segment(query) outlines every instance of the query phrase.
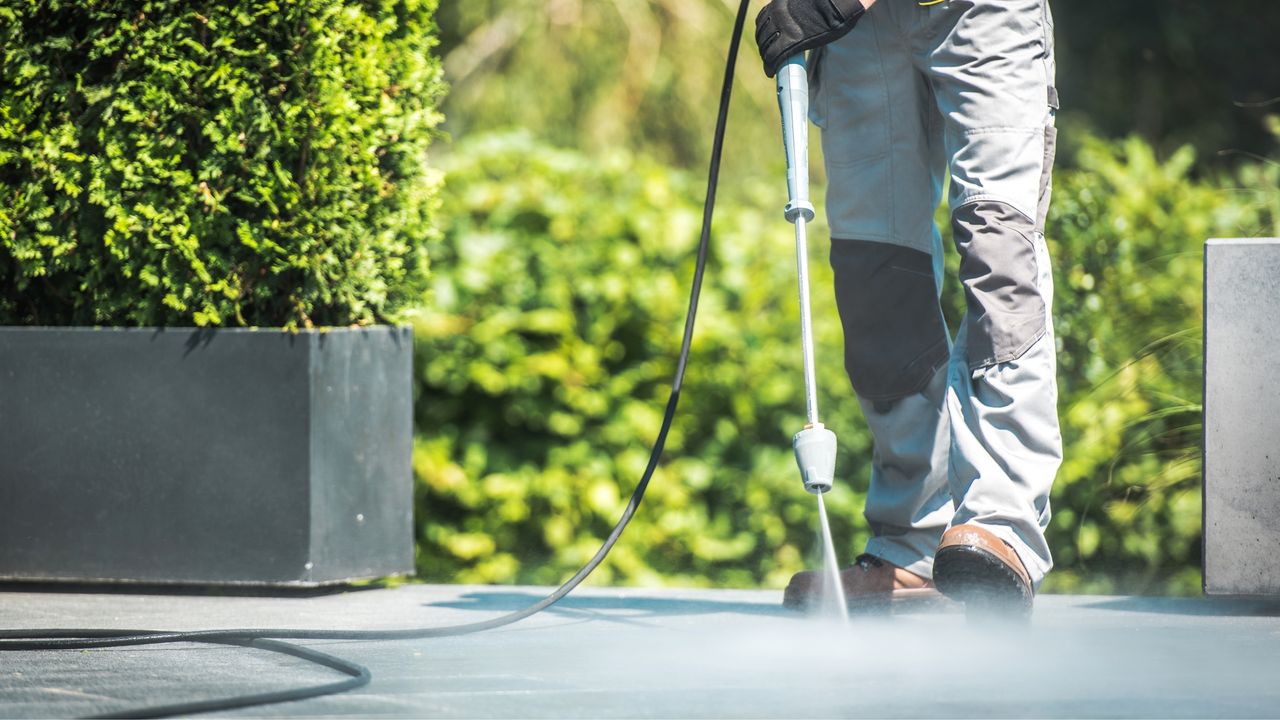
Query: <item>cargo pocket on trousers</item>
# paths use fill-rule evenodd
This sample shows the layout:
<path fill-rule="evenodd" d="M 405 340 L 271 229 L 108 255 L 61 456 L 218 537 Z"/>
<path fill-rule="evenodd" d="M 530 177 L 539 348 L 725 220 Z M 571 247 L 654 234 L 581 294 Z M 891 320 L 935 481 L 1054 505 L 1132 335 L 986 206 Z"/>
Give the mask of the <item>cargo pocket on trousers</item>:
<path fill-rule="evenodd" d="M 923 391 L 937 370 L 945 365 L 949 358 L 947 331 L 939 304 L 931 256 L 918 250 L 878 242 L 833 239 L 831 253 L 837 303 L 845 338 L 845 367 L 855 391 L 862 399 L 875 402 L 891 402 Z"/>
<path fill-rule="evenodd" d="M 1039 285 L 1039 265 L 1033 236 L 1035 232 L 1032 220 L 1005 203 L 981 201 L 962 206 L 953 211 L 952 221 L 956 245 L 961 257 L 960 278 L 964 287 L 967 307 L 964 350 L 970 370 L 1019 359 L 1044 333 L 1047 326 L 1047 306 Z"/>

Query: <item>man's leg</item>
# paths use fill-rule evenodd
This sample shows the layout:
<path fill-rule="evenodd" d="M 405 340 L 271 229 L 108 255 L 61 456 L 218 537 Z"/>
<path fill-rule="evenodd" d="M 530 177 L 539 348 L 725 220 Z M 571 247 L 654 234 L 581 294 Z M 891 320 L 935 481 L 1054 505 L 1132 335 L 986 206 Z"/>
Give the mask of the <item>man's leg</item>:
<path fill-rule="evenodd" d="M 949 418 L 945 407 L 949 342 L 938 300 L 932 257 L 914 249 L 881 243 L 833 239 L 831 253 L 837 304 L 845 334 L 845 364 L 874 440 L 871 477 L 864 514 L 873 533 L 865 551 L 919 576 L 931 578 L 933 553 L 954 511 L 948 485 Z"/>
<path fill-rule="evenodd" d="M 945 406 L 948 335 L 938 302 L 942 270 L 942 243 L 932 215 L 941 199 L 943 159 L 940 121 L 928 83 L 915 67 L 903 33 L 902 3 L 888 2 L 875 5 L 849 35 L 821 50 L 814 69 L 814 121 L 820 125 L 828 180 L 827 210 L 832 232 L 831 262 L 835 273 L 835 294 L 844 329 L 846 367 L 874 438 L 872 477 L 864 512 L 873 534 L 865 552 L 922 577 L 931 578 L 933 553 L 953 511 L 947 480 L 949 421 Z"/>
<path fill-rule="evenodd" d="M 852 602 L 937 596 L 930 586 L 935 548 L 954 511 L 948 484 L 949 417 L 946 410 L 948 338 L 939 305 L 933 257 L 917 250 L 887 243 L 833 239 L 831 255 L 837 303 L 845 333 L 846 366 L 874 440 L 871 479 L 864 513 L 873 535 L 856 564 L 840 574 L 847 595 Z M 795 575 L 784 594 L 784 605 L 795 608 L 807 607 L 822 584 L 816 572 Z"/>
<path fill-rule="evenodd" d="M 1049 492 L 1062 455 L 1056 404 L 1055 349 L 1051 318 L 1052 280 L 1043 234 L 1054 140 L 1054 109 L 1052 28 L 1046 0 L 973 0 L 920 9 L 916 37 L 925 39 L 916 60 L 928 72 L 945 125 L 944 138 L 950 159 L 952 226 L 961 261 L 960 277 L 965 289 L 967 312 L 951 359 L 947 405 L 952 431 L 950 487 L 957 509 L 938 556 L 939 586 L 947 592 L 942 574 L 956 557 L 952 570 L 964 583 L 973 580 L 965 555 L 989 536 L 1008 546 L 988 547 L 987 559 L 1009 552 L 1007 564 L 1026 601 L 1053 564 L 1043 532 L 1050 518 Z"/>

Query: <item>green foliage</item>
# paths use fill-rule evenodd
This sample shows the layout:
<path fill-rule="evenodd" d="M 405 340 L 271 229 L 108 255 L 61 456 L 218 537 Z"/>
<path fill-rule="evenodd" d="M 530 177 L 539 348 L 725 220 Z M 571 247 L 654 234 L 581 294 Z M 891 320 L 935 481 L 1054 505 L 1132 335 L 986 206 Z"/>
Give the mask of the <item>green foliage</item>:
<path fill-rule="evenodd" d="M 1145 142 L 1132 137 L 1119 145 L 1088 139 L 1077 159 L 1079 170 L 1058 174 L 1048 234 L 1057 264 L 1055 306 L 1065 457 L 1053 498 L 1056 512 L 1049 537 L 1061 569 L 1049 577 L 1048 589 L 1103 592 L 1199 591 L 1200 576 L 1203 242 L 1210 237 L 1253 235 L 1280 220 L 1276 205 L 1280 176 L 1274 165 L 1245 166 L 1237 182 L 1204 183 L 1188 179 L 1195 157 L 1187 146 L 1162 163 Z"/>
<path fill-rule="evenodd" d="M 418 319 L 418 498 L 420 576 L 429 581 L 556 583 L 585 562 L 618 515 L 644 468 L 668 392 L 691 273 L 702 186 L 680 173 L 620 151 L 590 158 L 514 136 L 472 138 L 449 158 L 442 238 L 432 246 L 435 304 Z M 1161 163 L 1142 140 L 1085 143 L 1076 170 L 1059 173 L 1050 233 L 1056 267 L 1061 403 L 1066 456 L 1053 499 L 1056 515 L 1048 533 L 1059 563 L 1046 588 L 1078 591 L 1195 591 L 1199 581 L 1199 343 L 1202 242 L 1206 237 L 1275 224 L 1275 176 L 1267 169 L 1215 184 L 1188 180 L 1189 149 Z M 693 352 L 676 424 L 642 510 L 595 580 L 615 583 L 777 587 L 815 556 L 815 506 L 799 485 L 788 438 L 804 424 L 792 238 L 779 213 L 779 188 L 733 177 L 746 201 L 720 206 Z M 839 481 L 828 502 L 844 560 L 865 542 L 868 530 L 857 519 L 869 478 L 870 441 L 842 368 L 842 346 L 822 228 L 816 228 L 813 283 L 821 407 L 840 438 Z"/>
<path fill-rule="evenodd" d="M 514 128 L 536 129 L 537 137 L 552 144 L 597 153 L 620 147 L 687 170 L 702 167 L 709 152 L 724 64 L 737 3 L 713 0 L 605 0 L 597 3 L 572 0 L 470 0 L 444 3 L 440 9 L 441 49 L 454 90 L 446 100 L 447 128 L 457 137 Z M 753 42 L 749 15 L 737 66 L 738 78 L 727 146 L 735 149 L 726 159 L 728 174 L 737 166 L 755 169 L 782 165 L 774 82 L 764 76 Z"/>
<path fill-rule="evenodd" d="M 553 144 L 595 152 L 619 146 L 692 171 L 700 168 L 707 154 L 736 0 L 455 0 L 440 7 L 441 49 L 454 90 L 445 104 L 449 130 L 459 137 L 478 132 L 528 127 Z M 1274 28 L 1280 27 L 1280 4 L 1263 0 L 1220 0 L 1211 4 L 1177 0 L 1076 0 L 1052 3 L 1056 15 L 1057 81 L 1064 106 L 1059 117 L 1065 144 L 1088 131 L 1114 138 L 1136 132 L 1165 152 L 1189 143 L 1199 148 L 1202 162 L 1215 163 L 1219 151 L 1265 152 L 1269 137 L 1260 120 L 1278 102 L 1275 78 L 1280 59 Z M 778 135 L 773 84 L 761 71 L 749 17 L 738 68 L 735 108 L 729 128 L 730 163 L 755 173 L 778 164 Z M 1230 156 L 1223 165 L 1243 158 Z"/>
<path fill-rule="evenodd" d="M 428 580 L 556 582 L 583 563 L 618 514 L 656 432 L 673 364 L 696 239 L 699 183 L 709 144 L 734 2 L 666 0 L 478 0 L 445 4 L 440 13 L 442 53 L 457 90 L 447 101 L 450 130 L 467 138 L 452 158 L 443 236 L 434 248 L 436 304 L 418 323 L 420 569 Z M 1077 591 L 1192 592 L 1198 587 L 1201 243 L 1209 236 L 1280 235 L 1280 166 L 1251 156 L 1271 152 L 1265 128 L 1277 48 L 1258 21 L 1278 10 L 1245 0 L 1203 7 L 1167 2 L 1084 0 L 1056 7 L 1063 150 L 1048 234 L 1056 267 L 1061 404 L 1066 460 L 1056 485 L 1050 539 L 1059 563 L 1046 588 Z M 803 423 L 790 236 L 778 213 L 782 160 L 772 82 L 762 77 L 749 37 L 739 61 L 713 252 L 693 356 L 675 430 L 645 505 L 600 576 L 613 582 L 778 586 L 814 552 L 813 504 L 801 491 L 787 441 Z M 822 408 L 841 438 L 840 478 L 830 504 L 845 560 L 867 537 L 857 516 L 867 484 L 871 445 L 843 372 L 840 336 L 819 229 L 812 266 Z M 963 308 L 951 253 L 943 306 L 953 327 Z M 1208 14 L 1229 31 L 1203 42 L 1189 42 Z M 561 151 L 523 137 L 480 136 L 525 127 Z M 1103 142 L 1078 127 L 1117 137 L 1141 132 L 1144 141 Z M 1233 174 L 1212 179 L 1212 166 Z"/>
<path fill-rule="evenodd" d="M 297 326 L 366 324 L 387 318 L 422 294 L 437 179 L 426 167 L 426 152 L 440 118 L 434 108 L 443 90 L 439 62 L 431 57 L 435 0 L 237 0 L 230 2 L 159 0 L 71 2 L 60 0 L 0 0 L 0 324 L 239 325 Z"/>
<path fill-rule="evenodd" d="M 700 186 L 662 166 L 619 152 L 595 158 L 547 148 L 519 135 L 469 140 L 450 157 L 444 214 L 451 222 L 431 251 L 435 267 L 434 304 L 418 319 L 419 371 L 418 423 L 423 432 L 415 459 L 419 482 L 420 576 L 429 581 L 554 583 L 586 561 L 617 517 L 642 471 L 660 423 L 677 352 L 700 217 Z M 779 583 L 802 564 L 812 543 L 814 503 L 797 480 L 788 439 L 804 425 L 792 238 L 774 188 L 754 189 L 755 203 L 724 207 L 717 216 L 713 249 L 680 413 L 642 509 L 596 581 L 742 586 Z M 814 253 L 815 285 L 829 289 L 815 304 L 825 407 L 854 407 L 842 369 L 839 334 L 825 258 Z M 837 422 L 846 476 L 866 478 L 867 437 L 852 410 Z M 829 497 L 839 537 L 853 541 L 852 520 L 863 500 L 854 483 L 845 482 Z"/>

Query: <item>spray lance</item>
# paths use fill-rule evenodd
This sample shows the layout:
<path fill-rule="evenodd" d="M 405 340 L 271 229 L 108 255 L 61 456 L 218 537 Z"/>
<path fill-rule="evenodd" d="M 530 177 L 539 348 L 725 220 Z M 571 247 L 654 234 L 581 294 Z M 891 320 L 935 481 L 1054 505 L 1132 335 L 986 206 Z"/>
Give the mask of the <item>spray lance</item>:
<path fill-rule="evenodd" d="M 784 217 L 794 225 L 798 274 L 802 347 L 808 424 L 793 437 L 793 447 L 805 490 L 816 495 L 824 494 L 832 488 L 837 448 L 836 435 L 819 421 L 809 294 L 806 223 L 815 218 L 815 210 L 809 199 L 808 134 L 808 108 L 809 104 L 807 70 L 803 54 L 797 54 L 787 59 L 776 75 L 778 101 L 781 113 L 783 141 L 787 164 L 788 202 L 784 209 Z"/>

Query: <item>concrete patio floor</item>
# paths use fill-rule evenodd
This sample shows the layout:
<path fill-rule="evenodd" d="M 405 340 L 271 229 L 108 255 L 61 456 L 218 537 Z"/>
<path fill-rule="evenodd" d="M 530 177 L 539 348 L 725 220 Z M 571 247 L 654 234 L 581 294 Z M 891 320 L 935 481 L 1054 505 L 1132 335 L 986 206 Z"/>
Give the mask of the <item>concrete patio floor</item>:
<path fill-rule="evenodd" d="M 1031 625 L 1022 629 L 972 627 L 954 606 L 886 616 L 858 616 L 847 628 L 781 611 L 778 591 L 593 589 L 583 589 L 547 612 L 503 629 L 455 638 L 381 642 L 349 641 L 304 643 L 370 667 L 373 683 L 347 694 L 223 713 L 242 716 L 387 717 L 1280 717 L 1280 601 L 1068 596 L 1042 596 Z M 41 592 L 15 584 L 0 591 L 0 629 L 78 627 L 179 629 L 265 627 L 373 629 L 441 625 L 481 620 L 525 605 L 541 596 L 539 588 L 416 585 L 293 597 L 215 596 L 166 593 L 69 591 Z M 134 707 L 274 690 L 341 679 L 336 672 L 258 650 L 198 645 L 174 645 L 105 650 L 0 654 L 0 716 L 42 718 L 120 712 Z"/>

